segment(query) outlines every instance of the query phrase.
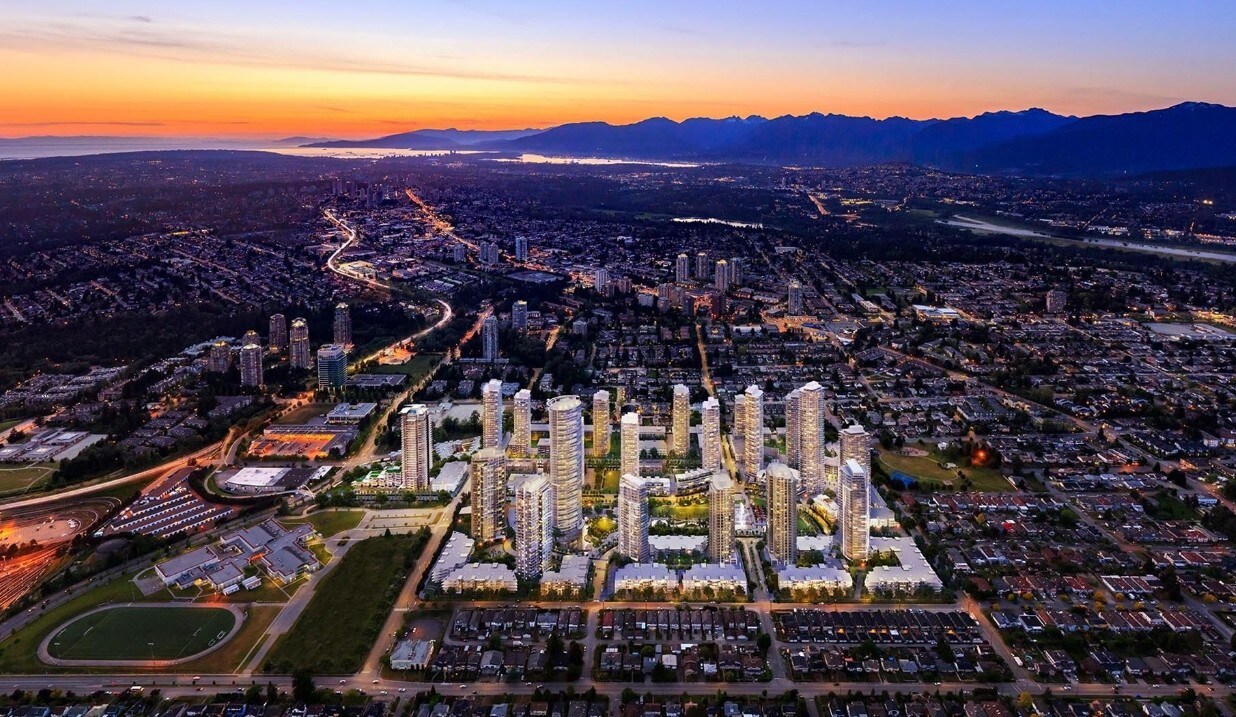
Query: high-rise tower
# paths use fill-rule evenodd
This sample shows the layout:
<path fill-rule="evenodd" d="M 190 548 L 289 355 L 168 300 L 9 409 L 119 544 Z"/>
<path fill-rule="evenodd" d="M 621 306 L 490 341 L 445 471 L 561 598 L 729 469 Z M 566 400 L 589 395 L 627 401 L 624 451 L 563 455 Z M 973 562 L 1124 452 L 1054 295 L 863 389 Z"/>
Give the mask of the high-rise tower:
<path fill-rule="evenodd" d="M 495 362 L 499 357 L 498 321 L 494 316 L 490 315 L 483 321 L 482 328 L 482 357 L 484 361 L 491 362 Z"/>
<path fill-rule="evenodd" d="M 640 472 L 639 460 L 640 456 L 639 440 L 640 422 L 639 414 L 634 412 L 623 413 L 620 423 L 620 474 L 639 476 Z"/>
<path fill-rule="evenodd" d="M 491 379 L 482 385 L 482 414 L 481 418 L 482 428 L 482 447 L 487 448 L 502 448 L 503 424 L 502 382 L 497 379 Z"/>
<path fill-rule="evenodd" d="M 690 391 L 684 384 L 676 384 L 673 390 L 672 415 L 672 426 L 673 436 L 672 451 L 679 457 L 686 456 L 689 450 L 690 400 Z"/>
<path fill-rule="evenodd" d="M 549 420 L 550 446 L 549 473 L 555 496 L 555 527 L 559 542 L 570 547 L 579 548 L 582 536 L 582 490 L 584 475 L 583 425 L 582 404 L 577 396 L 568 395 L 552 398 L 546 403 Z"/>
<path fill-rule="evenodd" d="M 306 318 L 297 318 L 292 321 L 290 332 L 289 355 L 289 366 L 294 369 L 310 369 L 312 362 L 308 328 Z"/>
<path fill-rule="evenodd" d="M 633 474 L 623 474 L 620 480 L 617 505 L 618 525 L 618 553 L 641 563 L 650 562 L 651 554 L 649 543 L 649 535 L 650 519 L 648 505 L 648 481 Z"/>
<path fill-rule="evenodd" d="M 611 449 L 610 399 L 609 392 L 605 390 L 598 390 L 592 396 L 592 420 L 593 452 L 595 457 L 603 457 L 608 455 Z"/>
<path fill-rule="evenodd" d="M 719 470 L 722 464 L 721 445 L 721 435 L 720 402 L 714 397 L 709 397 L 702 403 L 700 440 L 702 468 L 710 470 Z"/>
<path fill-rule="evenodd" d="M 851 561 L 862 562 L 867 559 L 870 545 L 869 479 L 862 466 L 854 458 L 842 463 L 840 473 L 839 504 L 840 518 L 839 530 L 842 554 Z"/>
<path fill-rule="evenodd" d="M 511 445 L 512 449 L 522 455 L 530 455 L 531 447 L 531 407 L 532 397 L 529 389 L 521 389 L 515 393 L 513 401 L 513 435 Z"/>
<path fill-rule="evenodd" d="M 401 477 L 404 490 L 421 492 L 430 490 L 430 470 L 433 460 L 432 426 L 428 407 L 421 404 L 414 404 L 401 410 L 401 442 L 402 446 L 401 465 Z"/>
<path fill-rule="evenodd" d="M 797 471 L 779 462 L 771 464 L 765 474 L 767 495 L 767 529 L 766 544 L 769 552 L 774 560 L 784 565 L 793 566 L 797 560 L 797 515 L 799 488 L 799 476 Z"/>
<path fill-rule="evenodd" d="M 763 466 L 763 456 L 764 452 L 763 439 L 763 391 L 754 385 L 750 385 L 745 391 L 744 414 L 742 429 L 744 438 L 743 465 L 744 474 L 747 480 L 754 480 Z"/>
<path fill-rule="evenodd" d="M 264 384 L 263 362 L 263 352 L 260 345 L 250 343 L 243 346 L 240 351 L 240 377 L 242 386 L 255 387 L 260 386 Z"/>
<path fill-rule="evenodd" d="M 475 452 L 471 459 L 471 480 L 472 536 L 477 543 L 488 543 L 502 538 L 505 524 L 506 465 L 504 451 L 495 447 L 488 447 Z"/>
<path fill-rule="evenodd" d="M 555 502 L 553 486 L 547 476 L 539 474 L 522 482 L 515 490 L 515 542 L 516 572 L 519 577 L 529 580 L 536 580 L 548 568 L 554 539 L 554 506 Z"/>
<path fill-rule="evenodd" d="M 333 326 L 333 335 L 334 343 L 345 348 L 349 347 L 353 344 L 352 325 L 349 306 L 345 303 L 338 303 L 335 308 Z"/>
<path fill-rule="evenodd" d="M 281 313 L 277 313 L 269 316 L 268 329 L 268 341 L 270 350 L 277 352 L 284 350 L 288 345 L 288 324 L 285 315 Z"/>
<path fill-rule="evenodd" d="M 709 507 L 709 529 L 708 554 L 710 562 L 719 563 L 731 563 L 734 559 L 735 536 L 734 515 L 734 488 L 732 479 L 722 471 L 711 475 L 708 497 Z"/>

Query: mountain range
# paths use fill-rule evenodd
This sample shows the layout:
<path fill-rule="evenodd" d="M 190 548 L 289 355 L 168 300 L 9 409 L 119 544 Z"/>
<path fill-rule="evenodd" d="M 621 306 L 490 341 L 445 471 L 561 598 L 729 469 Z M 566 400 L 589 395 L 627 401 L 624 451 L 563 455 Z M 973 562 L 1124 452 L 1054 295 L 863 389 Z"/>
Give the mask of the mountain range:
<path fill-rule="evenodd" d="M 982 173 L 1047 176 L 1109 176 L 1236 165 L 1236 108 L 1213 104 L 1190 102 L 1152 111 L 1083 117 L 1063 116 L 1040 109 L 992 112 L 969 118 L 918 120 L 896 117 L 884 119 L 815 113 L 799 116 L 672 120 L 660 116 L 624 126 L 598 122 L 571 123 L 548 129 L 495 132 L 447 130 L 419 130 L 367 140 L 320 142 L 308 146 L 399 148 L 433 150 L 483 149 L 496 151 L 549 153 L 565 155 L 843 167 L 892 162 L 910 162 L 944 169 Z"/>

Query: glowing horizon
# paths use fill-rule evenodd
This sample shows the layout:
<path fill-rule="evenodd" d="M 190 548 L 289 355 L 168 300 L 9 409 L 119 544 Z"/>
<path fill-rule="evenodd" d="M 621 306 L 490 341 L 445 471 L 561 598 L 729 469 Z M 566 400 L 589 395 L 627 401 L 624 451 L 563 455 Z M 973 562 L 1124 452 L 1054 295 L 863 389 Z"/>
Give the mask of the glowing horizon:
<path fill-rule="evenodd" d="M 107 15 L 87 0 L 52 0 L 34 8 L 0 0 L 0 60 L 8 70 L 1 78 L 0 137 L 94 135 L 161 137 L 276 138 L 291 136 L 365 138 L 424 128 L 495 129 L 543 128 L 578 121 L 635 122 L 643 119 L 829 113 L 883 117 L 941 118 L 1038 107 L 1063 114 L 1087 115 L 1156 109 L 1189 100 L 1236 104 L 1236 49 L 1217 28 L 1236 29 L 1236 4 L 1213 2 L 1152 3 L 1099 0 L 1081 6 L 1061 0 L 999 6 L 979 2 L 850 4 L 785 0 L 756 8 L 748 3 L 634 2 L 610 8 L 545 1 L 514 9 L 500 3 L 459 1 L 415 7 L 377 0 L 355 8 L 332 2 L 184 3 L 161 5 L 135 0 L 109 2 Z"/>

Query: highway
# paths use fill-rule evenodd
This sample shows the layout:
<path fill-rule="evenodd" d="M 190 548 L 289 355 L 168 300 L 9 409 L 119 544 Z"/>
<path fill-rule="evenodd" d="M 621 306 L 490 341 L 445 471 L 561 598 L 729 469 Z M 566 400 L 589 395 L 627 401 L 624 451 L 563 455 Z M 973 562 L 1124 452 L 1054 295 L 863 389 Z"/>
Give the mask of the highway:
<path fill-rule="evenodd" d="M 0 508 L 7 511 L 58 502 L 107 490 L 130 483 L 152 479 L 167 472 L 186 466 L 191 461 L 202 459 L 223 448 L 225 439 L 174 460 L 133 474 L 80 487 L 0 504 Z"/>

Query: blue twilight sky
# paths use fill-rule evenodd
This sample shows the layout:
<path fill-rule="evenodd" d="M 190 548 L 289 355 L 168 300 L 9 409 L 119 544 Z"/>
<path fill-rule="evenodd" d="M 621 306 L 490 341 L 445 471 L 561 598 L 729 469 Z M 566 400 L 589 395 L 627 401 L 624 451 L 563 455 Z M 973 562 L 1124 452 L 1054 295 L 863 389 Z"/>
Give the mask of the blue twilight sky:
<path fill-rule="evenodd" d="M 428 125 L 486 128 L 541 126 L 590 119 L 627 122 L 643 118 L 832 112 L 877 116 L 944 117 L 1037 106 L 1069 114 L 1112 113 L 1161 107 L 1188 99 L 1236 105 L 1236 1 L 912 2 L 876 0 L 849 2 L 509 2 L 176 1 L 162 2 L 0 1 L 0 57 L 10 71 L 0 76 L 0 135 L 97 133 L 363 136 Z"/>

